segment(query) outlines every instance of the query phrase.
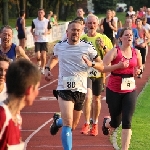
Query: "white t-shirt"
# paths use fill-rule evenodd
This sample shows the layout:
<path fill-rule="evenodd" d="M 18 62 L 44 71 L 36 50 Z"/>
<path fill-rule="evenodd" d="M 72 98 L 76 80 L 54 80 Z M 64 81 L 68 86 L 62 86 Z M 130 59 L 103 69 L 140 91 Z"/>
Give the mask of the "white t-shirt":
<path fill-rule="evenodd" d="M 82 58 L 83 55 L 87 57 L 89 60 L 93 60 L 97 55 L 97 52 L 93 45 L 89 42 L 87 42 L 80 40 L 80 41 L 78 44 L 74 45 L 70 45 L 69 46 L 68 41 L 63 41 L 56 44 L 54 48 L 54 55 L 58 57 L 59 63 L 59 70 L 58 83 L 57 90 L 65 90 L 78 91 L 84 93 L 88 92 L 87 91 L 87 78 L 88 74 L 87 72 L 89 68 L 86 64 Z M 79 86 L 75 87 L 77 88 L 72 88 L 72 86 L 67 88 L 66 85 L 67 83 L 71 84 L 74 83 Z M 74 78 L 76 79 L 73 79 Z"/>
<path fill-rule="evenodd" d="M 36 42 L 48 42 L 48 35 L 44 35 L 44 34 L 48 29 L 48 24 L 49 20 L 45 18 L 43 20 L 39 20 L 38 18 L 34 19 L 33 18 L 33 22 L 35 26 L 35 35 L 37 35 L 37 39 Z"/>
<path fill-rule="evenodd" d="M 6 90 L 7 92 L 6 85 L 7 84 L 4 84 L 4 88 L 3 89 L 1 93 L 0 91 L 0 102 L 4 101 L 5 99 L 6 101 L 7 95 Z"/>
<path fill-rule="evenodd" d="M 150 30 L 150 26 L 147 22 L 144 26 L 143 24 L 144 29 L 148 30 L 149 32 Z"/>
<path fill-rule="evenodd" d="M 133 12 L 128 11 L 127 13 L 130 15 L 128 16 L 135 15 L 135 11 L 131 11 Z"/>
<path fill-rule="evenodd" d="M 115 24 L 117 28 L 118 21 L 118 17 L 114 17 L 113 19 L 115 23 Z M 116 34 L 117 36 L 117 32 L 113 31 L 113 36 L 114 38 Z"/>

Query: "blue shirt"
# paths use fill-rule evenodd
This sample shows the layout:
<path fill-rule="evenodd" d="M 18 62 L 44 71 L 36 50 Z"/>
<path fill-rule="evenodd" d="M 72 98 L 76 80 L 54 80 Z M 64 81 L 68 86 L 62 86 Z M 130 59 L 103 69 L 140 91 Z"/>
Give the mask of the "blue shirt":
<path fill-rule="evenodd" d="M 10 59 L 13 61 L 16 59 L 16 46 L 13 42 L 10 49 L 7 53 L 3 53 L 0 49 L 0 54 L 4 54 Z"/>

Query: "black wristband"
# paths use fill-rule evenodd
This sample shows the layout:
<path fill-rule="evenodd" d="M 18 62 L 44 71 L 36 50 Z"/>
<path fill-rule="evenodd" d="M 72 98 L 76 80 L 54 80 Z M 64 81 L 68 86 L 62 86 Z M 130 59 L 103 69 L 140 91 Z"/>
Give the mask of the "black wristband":
<path fill-rule="evenodd" d="M 46 66 L 45 69 L 49 69 L 47 70 L 50 71 L 50 67 Z"/>

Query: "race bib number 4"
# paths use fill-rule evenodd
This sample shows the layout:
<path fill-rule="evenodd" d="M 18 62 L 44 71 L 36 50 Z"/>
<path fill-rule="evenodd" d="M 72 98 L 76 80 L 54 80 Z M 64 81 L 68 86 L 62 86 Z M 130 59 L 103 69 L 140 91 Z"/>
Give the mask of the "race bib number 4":
<path fill-rule="evenodd" d="M 101 73 L 96 69 L 92 67 L 91 66 L 88 72 L 88 77 L 101 77 Z"/>
<path fill-rule="evenodd" d="M 122 78 L 121 89 L 122 90 L 131 90 L 135 89 L 135 81 L 134 77 L 129 77 L 131 78 Z"/>
<path fill-rule="evenodd" d="M 79 77 L 70 76 L 68 77 L 63 77 L 63 83 L 64 89 L 76 89 L 82 87 L 82 79 Z"/>

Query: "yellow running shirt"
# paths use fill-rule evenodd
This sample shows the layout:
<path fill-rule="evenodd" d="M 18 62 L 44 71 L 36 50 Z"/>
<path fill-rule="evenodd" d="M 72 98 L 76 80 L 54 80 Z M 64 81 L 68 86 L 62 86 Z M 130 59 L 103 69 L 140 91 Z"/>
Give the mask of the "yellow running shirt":
<path fill-rule="evenodd" d="M 81 38 L 81 39 L 92 43 L 96 49 L 98 53 L 98 54 L 101 58 L 102 60 L 105 54 L 105 52 L 102 47 L 99 46 L 98 42 L 95 41 L 99 38 L 101 38 L 104 42 L 104 46 L 105 44 L 110 51 L 113 47 L 113 46 L 110 39 L 105 35 L 104 34 L 96 33 L 96 36 L 92 37 L 88 37 L 87 34 L 82 35 Z"/>

